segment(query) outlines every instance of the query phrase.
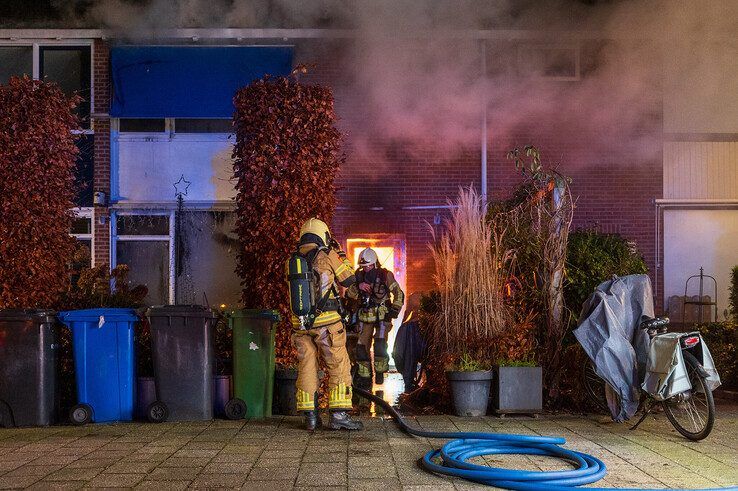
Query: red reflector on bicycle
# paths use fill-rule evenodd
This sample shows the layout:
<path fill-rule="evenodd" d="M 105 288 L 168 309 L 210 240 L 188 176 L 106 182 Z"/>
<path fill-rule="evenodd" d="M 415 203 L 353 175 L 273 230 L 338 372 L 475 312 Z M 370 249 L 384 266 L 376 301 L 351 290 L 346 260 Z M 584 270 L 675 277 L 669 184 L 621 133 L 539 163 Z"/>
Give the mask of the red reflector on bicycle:
<path fill-rule="evenodd" d="M 684 338 L 684 343 L 685 347 L 690 348 L 694 346 L 699 343 L 700 339 L 699 336 L 692 336 Z"/>

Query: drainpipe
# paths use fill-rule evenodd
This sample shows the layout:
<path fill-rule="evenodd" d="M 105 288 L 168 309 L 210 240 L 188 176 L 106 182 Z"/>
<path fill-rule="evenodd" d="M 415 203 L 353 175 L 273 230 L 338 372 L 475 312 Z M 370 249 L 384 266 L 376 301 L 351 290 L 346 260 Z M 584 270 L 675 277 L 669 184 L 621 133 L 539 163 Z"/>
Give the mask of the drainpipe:
<path fill-rule="evenodd" d="M 482 122 L 481 149 L 481 185 L 480 185 L 482 201 L 486 208 L 488 191 L 487 186 L 487 140 L 488 136 L 487 123 L 487 108 L 486 85 L 486 75 L 487 71 L 486 60 L 486 41 L 481 39 L 480 43 L 481 63 L 482 94 L 482 113 L 483 111 Z"/>

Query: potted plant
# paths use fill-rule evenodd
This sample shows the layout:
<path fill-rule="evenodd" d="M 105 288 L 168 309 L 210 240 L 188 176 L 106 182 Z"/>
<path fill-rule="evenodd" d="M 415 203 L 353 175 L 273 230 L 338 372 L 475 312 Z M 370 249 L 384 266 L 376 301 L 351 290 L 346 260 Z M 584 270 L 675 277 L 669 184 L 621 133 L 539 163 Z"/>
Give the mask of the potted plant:
<path fill-rule="evenodd" d="M 542 370 L 533 360 L 500 360 L 494 370 L 495 375 L 492 393 L 493 406 L 495 413 L 502 414 L 520 413 L 529 414 L 541 413 L 542 408 Z"/>
<path fill-rule="evenodd" d="M 457 416 L 482 416 L 486 414 L 489 399 L 490 387 L 493 377 L 493 373 L 485 362 L 477 360 L 467 353 L 463 353 L 458 363 L 454 364 L 446 373 L 453 396 L 454 410 Z"/>
<path fill-rule="evenodd" d="M 505 300 L 505 288 L 512 256 L 502 244 L 506 226 L 503 219 L 489 221 L 485 219 L 486 205 L 473 188 L 462 189 L 456 201 L 450 204 L 451 214 L 440 236 L 434 234 L 434 243 L 431 247 L 435 269 L 434 278 L 438 293 L 434 295 L 434 306 L 423 315 L 423 335 L 428 345 L 426 360 L 426 382 L 431 393 L 436 392 L 435 400 L 448 400 L 449 388 L 455 404 L 454 412 L 459 415 L 485 415 L 492 376 L 491 367 L 497 355 L 496 342 L 510 324 L 511 314 Z"/>

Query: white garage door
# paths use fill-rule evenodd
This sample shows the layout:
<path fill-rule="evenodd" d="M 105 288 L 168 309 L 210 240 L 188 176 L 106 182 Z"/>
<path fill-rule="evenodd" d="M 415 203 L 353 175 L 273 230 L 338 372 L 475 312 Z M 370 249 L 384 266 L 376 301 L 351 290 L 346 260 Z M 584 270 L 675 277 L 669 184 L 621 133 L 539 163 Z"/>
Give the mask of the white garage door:
<path fill-rule="evenodd" d="M 725 309 L 729 307 L 728 297 L 731 269 L 738 264 L 738 210 L 664 210 L 664 264 L 665 300 L 674 295 L 680 296 L 684 295 L 685 282 L 689 276 L 699 274 L 700 267 L 704 268 L 705 274 L 714 276 L 718 284 L 718 294 L 717 298 L 719 319 L 723 317 Z M 690 284 L 690 294 L 698 294 L 698 280 L 693 280 Z M 712 295 L 712 281 L 706 282 L 705 294 Z"/>

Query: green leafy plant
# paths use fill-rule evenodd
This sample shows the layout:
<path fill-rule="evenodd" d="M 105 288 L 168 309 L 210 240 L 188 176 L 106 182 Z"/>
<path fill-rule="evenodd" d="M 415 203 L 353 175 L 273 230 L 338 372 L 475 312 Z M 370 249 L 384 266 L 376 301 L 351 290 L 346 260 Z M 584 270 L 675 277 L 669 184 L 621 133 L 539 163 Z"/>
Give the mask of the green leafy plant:
<path fill-rule="evenodd" d="M 544 386 L 548 404 L 555 404 L 560 394 L 563 375 L 565 341 L 569 325 L 563 293 L 567 247 L 574 208 L 574 200 L 569 188 L 570 178 L 560 173 L 551 165 L 544 165 L 539 149 L 532 145 L 526 145 L 523 149 L 515 148 L 506 154 L 525 178 L 509 199 L 491 204 L 488 210 L 488 220 L 504 220 L 507 226 L 504 241 L 505 247 L 513 251 L 515 259 L 508 284 L 508 302 L 515 313 L 514 324 L 499 342 L 499 359 L 526 361 L 535 358 L 543 368 Z"/>
<path fill-rule="evenodd" d="M 567 253 L 567 275 L 564 287 L 564 295 L 567 307 L 573 315 L 572 321 L 575 322 L 583 303 L 593 292 L 597 285 L 609 279 L 614 275 L 621 276 L 647 273 L 648 269 L 642 255 L 637 251 L 635 244 L 616 234 L 605 234 L 592 230 L 577 230 L 570 235 Z"/>
<path fill-rule="evenodd" d="M 466 372 L 485 371 L 489 370 L 490 366 L 488 362 L 484 360 L 479 360 L 475 358 L 469 353 L 463 353 L 459 359 L 456 363 L 452 365 L 452 369 L 456 371 Z"/>
<path fill-rule="evenodd" d="M 734 266 L 731 272 L 731 285 L 729 289 L 729 293 L 730 313 L 734 322 L 738 322 L 738 265 Z"/>
<path fill-rule="evenodd" d="M 498 361 L 498 366 L 503 367 L 533 367 L 538 366 L 534 360 L 511 360 L 503 359 Z"/>
<path fill-rule="evenodd" d="M 285 284 L 284 264 L 297 241 L 301 224 L 310 217 L 317 217 L 330 224 L 336 204 L 334 179 L 343 160 L 340 150 L 341 136 L 337 128 L 332 90 L 326 86 L 301 84 L 294 77 L 273 79 L 265 77 L 238 91 L 234 99 L 236 140 L 233 155 L 237 194 L 236 201 L 237 222 L 236 229 L 240 242 L 236 273 L 242 278 L 242 302 L 246 308 L 273 308 L 279 310 L 283 318 L 276 335 L 277 362 L 288 363 L 296 358 L 290 339 L 291 331 L 288 289 Z M 304 72 L 299 66 L 297 71 Z"/>
<path fill-rule="evenodd" d="M 698 328 L 711 353 L 716 368 L 721 378 L 722 386 L 727 389 L 738 389 L 738 323 L 731 321 L 725 321 L 699 325 Z"/>

